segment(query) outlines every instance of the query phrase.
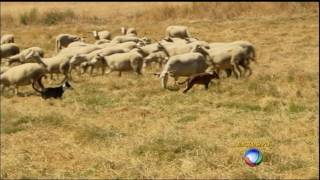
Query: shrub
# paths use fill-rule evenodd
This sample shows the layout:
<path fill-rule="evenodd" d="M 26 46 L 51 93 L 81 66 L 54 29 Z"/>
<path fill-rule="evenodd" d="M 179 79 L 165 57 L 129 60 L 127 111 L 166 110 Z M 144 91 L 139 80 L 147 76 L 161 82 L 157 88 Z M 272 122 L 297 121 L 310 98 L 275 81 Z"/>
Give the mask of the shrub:
<path fill-rule="evenodd" d="M 37 22 L 38 18 L 38 10 L 37 8 L 33 8 L 29 11 L 27 11 L 21 14 L 20 13 L 19 19 L 21 24 L 26 25 L 27 25 Z"/>
<path fill-rule="evenodd" d="M 46 12 L 45 13 L 42 20 L 42 23 L 46 25 L 54 25 L 60 22 L 64 22 L 68 20 L 71 20 L 75 18 L 75 14 L 73 10 L 69 9 L 67 9 L 63 11 L 55 10 L 53 10 Z"/>

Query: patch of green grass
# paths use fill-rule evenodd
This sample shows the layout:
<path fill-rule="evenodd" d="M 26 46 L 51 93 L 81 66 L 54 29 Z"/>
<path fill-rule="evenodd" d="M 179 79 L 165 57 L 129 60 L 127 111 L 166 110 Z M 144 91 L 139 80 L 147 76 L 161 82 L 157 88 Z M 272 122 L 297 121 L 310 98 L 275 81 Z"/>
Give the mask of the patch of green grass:
<path fill-rule="evenodd" d="M 54 25 L 59 23 L 60 22 L 64 22 L 68 20 L 74 19 L 76 16 L 73 10 L 69 9 L 66 9 L 62 11 L 58 10 L 52 10 L 45 12 L 45 13 L 42 18 L 42 20 L 41 20 L 44 25 Z"/>
<path fill-rule="evenodd" d="M 186 115 L 188 116 L 184 116 L 180 118 L 179 118 L 177 122 L 180 123 L 186 123 L 194 121 L 196 121 L 197 117 L 198 116 L 192 115 Z"/>
<path fill-rule="evenodd" d="M 19 19 L 20 23 L 24 25 L 28 25 L 33 23 L 37 21 L 39 15 L 38 10 L 37 8 L 32 8 L 31 10 L 24 12 L 23 13 L 19 15 Z"/>
<path fill-rule="evenodd" d="M 295 104 L 297 103 L 290 102 L 289 104 L 288 111 L 291 113 L 297 113 L 305 111 L 307 109 L 304 105 L 300 104 Z"/>
<path fill-rule="evenodd" d="M 108 143 L 112 139 L 121 137 L 126 136 L 126 134 L 121 132 L 117 128 L 111 127 L 113 126 L 105 128 L 92 125 L 88 125 L 79 130 L 75 138 L 81 143 L 96 142 L 96 141 L 100 142 L 104 142 Z"/>
<path fill-rule="evenodd" d="M 81 96 L 77 96 L 76 98 L 76 101 L 80 102 L 84 104 L 89 108 L 92 110 L 95 110 L 98 114 L 98 108 L 105 108 L 114 106 L 118 101 L 119 103 L 119 98 L 115 97 L 113 97 L 98 89 L 100 88 L 92 88 L 95 86 L 84 86 L 81 93 L 85 95 Z M 74 100 L 70 100 L 69 103 L 73 103 L 74 101 Z"/>
<path fill-rule="evenodd" d="M 219 107 L 223 107 L 233 109 L 238 109 L 246 112 L 255 111 L 260 111 L 262 110 L 260 106 L 255 104 L 244 103 L 236 102 L 221 102 L 223 103 L 218 103 L 217 106 Z"/>
<path fill-rule="evenodd" d="M 58 126 L 62 125 L 62 124 L 65 119 L 63 115 L 56 113 L 50 113 L 52 114 L 47 114 L 39 117 L 38 122 L 41 123 L 50 125 L 54 126 Z"/>
<path fill-rule="evenodd" d="M 278 171 L 283 173 L 284 172 L 289 171 L 293 171 L 297 169 L 302 168 L 307 166 L 307 162 L 303 160 L 296 158 L 294 159 L 288 159 L 290 160 L 286 159 L 285 161 L 287 162 L 279 161 L 281 162 L 276 164 L 278 164 L 277 170 L 278 168 Z"/>
<path fill-rule="evenodd" d="M 138 156 L 142 156 L 148 153 L 150 153 L 153 155 L 157 156 L 160 160 L 173 161 L 173 160 L 187 156 L 192 156 L 197 154 L 197 150 L 202 150 L 209 151 L 210 149 L 211 148 L 204 147 L 199 141 L 182 138 L 178 139 L 173 137 L 163 138 L 165 137 L 161 137 L 159 138 L 154 139 L 156 140 L 151 141 L 139 146 L 135 149 L 133 150 L 133 154 L 134 154 Z"/>
<path fill-rule="evenodd" d="M 270 76 L 266 76 L 266 77 L 261 76 L 261 77 L 251 81 L 250 83 L 249 81 L 247 88 L 250 92 L 255 92 L 253 93 L 257 96 L 268 96 L 277 97 L 281 97 L 281 94 L 276 85 L 272 83 L 272 79 L 274 79 Z"/>
<path fill-rule="evenodd" d="M 114 100 L 112 99 L 106 98 L 105 96 L 101 95 L 92 95 L 94 96 L 90 96 L 86 98 L 85 98 L 84 102 L 86 106 L 93 107 L 110 107 L 114 104 Z"/>
<path fill-rule="evenodd" d="M 50 113 L 52 114 L 47 114 L 39 116 L 36 116 L 24 115 L 11 120 L 12 121 L 1 121 L 2 124 L 1 129 L 1 133 L 10 134 L 18 132 L 24 130 L 29 129 L 27 128 L 33 125 L 31 124 L 38 124 L 56 126 L 61 126 L 63 121 L 64 121 L 64 117 L 60 114 L 54 113 Z"/>
<path fill-rule="evenodd" d="M 25 130 L 27 128 L 26 125 L 26 124 L 35 120 L 35 117 L 29 116 L 23 116 L 17 119 L 18 120 L 9 121 L 3 122 L 5 121 L 1 121 L 2 124 L 1 129 L 1 133 L 7 134 L 11 134 L 19 132 Z"/>
<path fill-rule="evenodd" d="M 267 102 L 267 104 L 262 107 L 261 107 L 264 112 L 270 112 L 268 113 L 272 112 L 275 112 L 279 110 L 281 106 L 281 102 L 277 100 L 271 100 Z"/>

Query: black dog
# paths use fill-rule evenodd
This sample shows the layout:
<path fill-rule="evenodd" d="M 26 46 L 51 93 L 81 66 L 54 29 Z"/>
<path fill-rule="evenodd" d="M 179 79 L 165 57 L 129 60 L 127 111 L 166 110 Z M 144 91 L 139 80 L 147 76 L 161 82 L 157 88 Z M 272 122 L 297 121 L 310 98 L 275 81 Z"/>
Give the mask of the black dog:
<path fill-rule="evenodd" d="M 43 88 L 43 90 L 42 91 L 35 88 L 35 83 L 36 81 L 33 82 L 32 86 L 34 90 L 40 93 L 43 99 L 54 98 L 62 98 L 62 96 L 65 90 L 68 89 L 73 89 L 70 84 L 69 84 L 67 80 L 63 82 L 63 84 L 57 87 L 55 87 Z M 41 78 L 44 76 L 41 76 L 37 81 L 41 87 L 43 87 L 42 83 L 41 82 Z"/>
<path fill-rule="evenodd" d="M 189 77 L 184 81 L 182 82 L 177 83 L 181 85 L 187 82 L 186 87 L 186 89 L 182 92 L 185 93 L 192 88 L 194 84 L 202 84 L 204 85 L 206 90 L 208 89 L 209 84 L 212 79 L 219 79 L 219 75 L 215 72 L 209 73 L 206 72 L 204 73 L 195 74 Z"/>

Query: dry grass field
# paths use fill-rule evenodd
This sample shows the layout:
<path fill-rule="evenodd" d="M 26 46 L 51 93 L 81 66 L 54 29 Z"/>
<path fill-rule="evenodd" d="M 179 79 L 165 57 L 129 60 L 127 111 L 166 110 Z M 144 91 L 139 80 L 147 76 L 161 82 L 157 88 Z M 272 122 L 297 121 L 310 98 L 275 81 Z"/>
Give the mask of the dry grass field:
<path fill-rule="evenodd" d="M 94 42 L 92 35 L 87 31 L 107 29 L 115 35 L 120 34 L 120 27 L 126 25 L 135 27 L 140 35 L 159 40 L 164 37 L 165 28 L 169 25 L 177 24 L 186 25 L 194 37 L 210 42 L 248 40 L 256 45 L 258 63 L 252 63 L 253 76 L 240 79 L 224 78 L 214 82 L 207 92 L 199 85 L 186 94 L 179 92 L 160 89 L 160 81 L 149 73 L 161 71 L 156 66 L 145 71 L 143 76 L 139 77 L 129 72 L 119 78 L 116 73 L 103 76 L 97 74 L 92 77 L 88 75 L 78 76 L 74 72 L 73 91 L 66 91 L 63 100 L 44 100 L 35 94 L 31 86 L 21 87 L 20 91 L 30 96 L 15 96 L 10 92 L 2 92 L 1 97 L 1 178 L 217 178 L 233 179 L 231 178 L 319 179 L 319 124 L 319 16 L 318 3 L 130 3 L 5 3 L 1 2 L 1 34 L 12 33 L 16 36 L 16 41 L 22 48 L 37 46 L 45 48 L 47 58 L 54 54 L 54 37 L 60 33 L 68 33 L 86 36 L 86 41 Z M 264 155 L 262 164 L 253 168 L 246 165 L 242 159 L 243 152 L 251 147 L 258 147 Z M 59 83 L 46 80 L 45 85 Z M 53 19 L 52 14 L 56 17 L 62 14 L 60 18 Z"/>

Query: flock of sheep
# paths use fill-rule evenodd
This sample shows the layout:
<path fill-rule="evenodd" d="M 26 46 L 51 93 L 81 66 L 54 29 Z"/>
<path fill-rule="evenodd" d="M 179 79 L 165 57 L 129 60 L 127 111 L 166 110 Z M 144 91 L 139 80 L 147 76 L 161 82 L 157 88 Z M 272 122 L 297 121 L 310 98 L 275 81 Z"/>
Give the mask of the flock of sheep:
<path fill-rule="evenodd" d="M 16 95 L 18 92 L 18 87 L 30 85 L 35 82 L 42 76 L 46 74 L 50 74 L 53 80 L 53 74 L 60 74 L 64 75 L 64 80 L 68 79 L 72 79 L 71 74 L 72 70 L 78 70 L 80 74 L 87 73 L 88 67 L 91 75 L 95 69 L 101 69 L 102 75 L 117 71 L 120 77 L 122 72 L 127 71 L 132 71 L 139 75 L 142 74 L 142 70 L 149 67 L 151 63 L 157 63 L 162 70 L 160 73 L 153 73 L 160 78 L 162 88 L 167 88 L 168 77 L 173 77 L 176 83 L 180 76 L 188 77 L 197 73 L 210 72 L 215 71 L 218 75 L 221 70 L 225 71 L 229 78 L 233 73 L 236 78 L 246 75 L 250 76 L 252 73 L 250 66 L 250 61 L 255 61 L 256 57 L 255 48 L 253 44 L 247 41 L 221 42 L 209 43 L 190 36 L 187 26 L 169 26 L 166 30 L 165 37 L 161 40 L 152 43 L 151 39 L 144 37 L 139 37 L 135 28 L 121 28 L 121 34 L 112 38 L 110 31 L 91 32 L 97 41 L 93 44 L 86 43 L 82 37 L 69 34 L 61 34 L 56 37 L 56 54 L 52 57 L 44 57 L 44 52 L 42 48 L 38 47 L 32 47 L 22 50 L 18 46 L 14 41 L 14 36 L 9 34 L 1 36 L 1 73 L 0 80 L 2 93 L 6 87 L 13 87 Z"/>

